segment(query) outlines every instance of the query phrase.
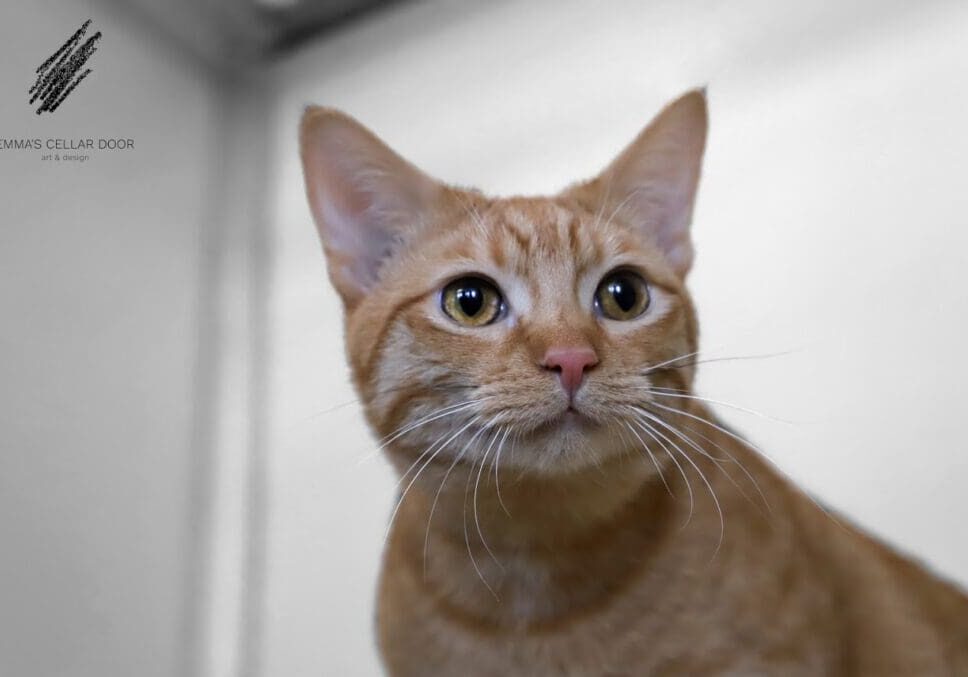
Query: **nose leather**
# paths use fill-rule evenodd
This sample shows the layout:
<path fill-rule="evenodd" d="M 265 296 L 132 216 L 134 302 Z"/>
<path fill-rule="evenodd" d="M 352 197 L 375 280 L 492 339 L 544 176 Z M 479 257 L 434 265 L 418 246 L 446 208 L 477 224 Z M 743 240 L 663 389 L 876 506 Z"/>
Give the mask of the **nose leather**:
<path fill-rule="evenodd" d="M 598 364 L 597 354 L 591 347 L 551 347 L 546 353 L 542 361 L 542 367 L 557 372 L 561 385 L 571 401 L 581 385 L 586 371 Z"/>

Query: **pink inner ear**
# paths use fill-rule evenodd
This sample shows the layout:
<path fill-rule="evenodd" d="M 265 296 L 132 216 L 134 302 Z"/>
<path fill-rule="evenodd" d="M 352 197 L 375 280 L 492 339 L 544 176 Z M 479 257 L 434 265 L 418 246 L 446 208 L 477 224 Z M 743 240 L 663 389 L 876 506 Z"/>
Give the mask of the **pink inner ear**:
<path fill-rule="evenodd" d="M 361 290 L 369 287 L 376 281 L 380 265 L 393 249 L 392 225 L 388 214 L 380 207 L 380 196 L 372 193 L 358 176 L 352 176 L 353 169 L 340 168 L 337 163 L 332 172 L 320 176 L 317 221 L 321 224 L 320 229 L 327 247 L 334 252 L 338 252 L 345 261 L 345 267 L 351 278 L 349 282 L 358 286 Z"/>
<path fill-rule="evenodd" d="M 627 200 L 622 209 L 627 221 L 639 226 L 645 234 L 661 248 L 669 262 L 682 278 L 687 274 L 693 260 L 693 252 L 689 230 L 705 144 L 707 121 L 705 98 L 702 92 L 693 90 L 667 106 L 616 159 L 603 174 L 601 182 L 607 186 L 613 200 Z"/>
<path fill-rule="evenodd" d="M 373 204 L 365 201 L 362 195 L 348 194 L 344 191 L 332 200 L 322 203 L 322 216 L 328 224 L 328 238 L 325 242 L 329 250 L 339 255 L 343 262 L 343 268 L 348 278 L 345 283 L 356 286 L 361 291 L 368 289 L 377 280 L 381 264 L 392 252 L 393 238 L 379 222 L 379 215 Z"/>
<path fill-rule="evenodd" d="M 671 166 L 664 172 L 653 167 L 644 171 L 638 179 L 641 183 L 629 201 L 628 211 L 632 216 L 631 220 L 639 225 L 643 230 L 662 250 L 670 264 L 683 276 L 689 271 L 693 258 L 693 252 L 690 231 L 695 185 L 689 176 L 683 176 L 680 168 Z M 655 173 L 649 177 L 649 172 Z"/>
<path fill-rule="evenodd" d="M 425 215 L 439 192 L 438 185 L 400 157 L 355 121 L 336 111 L 313 109 L 304 116 L 301 138 L 304 173 L 312 211 L 329 260 L 331 276 L 336 287 L 346 300 L 358 298 L 374 285 L 382 266 Z"/>

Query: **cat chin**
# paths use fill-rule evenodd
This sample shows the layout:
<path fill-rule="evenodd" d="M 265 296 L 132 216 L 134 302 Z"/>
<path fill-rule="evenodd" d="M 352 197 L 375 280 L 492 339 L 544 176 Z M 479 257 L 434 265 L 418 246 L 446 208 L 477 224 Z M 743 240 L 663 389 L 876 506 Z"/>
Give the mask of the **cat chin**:
<path fill-rule="evenodd" d="M 614 433 L 605 426 L 582 414 L 569 410 L 523 435 L 518 443 L 515 464 L 520 465 L 522 470 L 529 470 L 542 474 L 552 474 L 569 473 L 597 466 L 604 460 L 622 453 L 622 448 Z"/>

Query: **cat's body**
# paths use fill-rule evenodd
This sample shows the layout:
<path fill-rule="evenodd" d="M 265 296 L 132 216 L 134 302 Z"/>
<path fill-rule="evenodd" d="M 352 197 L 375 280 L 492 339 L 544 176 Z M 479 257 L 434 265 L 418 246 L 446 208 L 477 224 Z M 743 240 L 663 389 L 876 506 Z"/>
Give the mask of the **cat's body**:
<path fill-rule="evenodd" d="M 379 643 L 389 673 L 400 675 L 968 675 L 968 598 L 830 515 L 789 484 L 741 439 L 718 422 L 691 391 L 697 364 L 697 321 L 684 282 L 693 257 L 688 229 L 705 138 L 706 114 L 704 95 L 692 92 L 668 107 L 600 177 L 550 198 L 495 199 L 441 185 L 414 169 L 353 121 L 335 112 L 315 108 L 304 117 L 302 142 L 308 192 L 329 261 L 329 272 L 347 310 L 347 351 L 368 418 L 400 475 L 401 499 L 393 516 L 379 595 Z"/>
<path fill-rule="evenodd" d="M 468 554 L 463 529 L 464 477 L 453 477 L 452 504 L 438 504 L 423 566 L 428 504 L 423 493 L 413 492 L 404 500 L 388 546 L 379 598 L 380 645 L 393 675 L 784 675 L 868 675 L 873 676 L 968 675 L 968 601 L 955 590 L 826 514 L 736 441 L 714 430 L 708 436 L 737 458 L 756 479 L 771 507 L 768 511 L 755 488 L 736 466 L 728 468 L 742 493 L 707 459 L 697 459 L 725 513 L 724 538 L 717 550 L 721 523 L 710 495 L 694 475 L 695 509 L 689 520 L 689 500 L 672 500 L 660 480 L 646 481 L 629 495 L 595 496 L 607 486 L 628 483 L 636 461 L 624 457 L 560 486 L 548 500 L 615 501 L 614 512 L 591 524 L 574 525 L 564 516 L 533 513 L 540 490 L 502 477 L 502 496 L 512 516 L 508 517 L 494 499 L 493 478 L 478 494 L 478 513 L 493 559 L 480 543 L 468 497 L 468 538 L 478 568 L 498 596 L 484 588 Z M 675 471 L 667 476 L 674 494 L 682 499 L 688 495 L 682 477 Z M 526 535 L 522 521 L 540 532 L 550 520 L 558 534 Z"/>

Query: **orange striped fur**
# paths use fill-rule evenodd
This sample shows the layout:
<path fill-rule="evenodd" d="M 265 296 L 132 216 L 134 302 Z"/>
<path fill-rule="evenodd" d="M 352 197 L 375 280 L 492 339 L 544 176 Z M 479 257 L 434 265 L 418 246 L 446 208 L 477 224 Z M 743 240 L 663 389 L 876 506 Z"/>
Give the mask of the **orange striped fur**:
<path fill-rule="evenodd" d="M 401 500 L 393 518 L 379 591 L 379 642 L 386 670 L 401 675 L 968 675 L 968 601 L 962 593 L 850 526 L 827 515 L 690 395 L 698 360 L 697 317 L 684 282 L 693 256 L 688 230 L 706 132 L 706 95 L 694 90 L 671 104 L 599 177 L 549 197 L 497 199 L 438 183 L 407 163 L 356 122 L 335 110 L 308 109 L 300 129 L 307 190 L 328 260 L 330 277 L 345 303 L 347 352 L 367 418 L 401 477 Z M 492 281 L 505 301 L 500 319 L 480 327 L 463 326 L 441 310 L 441 290 L 467 274 Z M 629 320 L 608 319 L 596 304 L 598 285 L 614 270 L 631 270 L 646 283 L 650 300 L 644 314 Z M 580 387 L 571 395 L 562 387 L 564 370 L 547 357 L 559 349 L 584 351 Z"/>

